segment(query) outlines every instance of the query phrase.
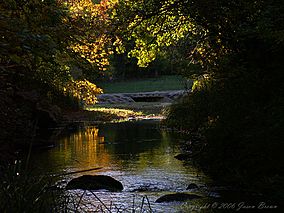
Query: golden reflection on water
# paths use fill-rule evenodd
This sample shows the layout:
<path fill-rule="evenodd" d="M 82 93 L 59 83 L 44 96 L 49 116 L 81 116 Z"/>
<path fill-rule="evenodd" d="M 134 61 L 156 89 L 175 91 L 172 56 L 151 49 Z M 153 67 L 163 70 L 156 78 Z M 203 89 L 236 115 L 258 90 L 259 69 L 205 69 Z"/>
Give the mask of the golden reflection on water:
<path fill-rule="evenodd" d="M 109 175 L 123 183 L 124 189 L 123 193 L 116 193 L 96 192 L 100 198 L 104 202 L 108 204 L 111 202 L 119 206 L 124 205 L 132 205 L 133 199 L 133 192 L 141 196 L 145 194 L 149 197 L 153 209 L 163 209 L 157 212 L 175 212 L 174 209 L 180 206 L 167 206 L 154 203 L 157 198 L 166 193 L 179 192 L 185 190 L 188 184 L 193 182 L 200 185 L 208 181 L 201 171 L 191 165 L 184 165 L 184 163 L 175 159 L 174 156 L 180 152 L 179 141 L 184 140 L 168 132 L 159 130 L 154 124 L 124 123 L 120 124 L 105 124 L 98 126 L 84 126 L 60 136 L 57 146 L 37 156 L 35 162 L 38 162 L 42 169 L 50 170 L 57 174 L 82 171 L 95 168 L 102 167 L 102 169 L 73 174 L 63 178 L 68 180 L 76 176 L 87 174 L 93 175 L 98 174 Z M 93 196 L 86 196 L 86 202 L 95 203 L 91 207 L 98 204 Z M 139 189 L 145 189 L 149 190 L 144 192 L 139 192 Z"/>
<path fill-rule="evenodd" d="M 74 161 L 82 167 L 87 168 L 85 167 L 89 167 L 96 166 L 97 163 L 103 164 L 107 164 L 110 160 L 110 156 L 104 146 L 105 139 L 103 136 L 99 136 L 99 129 L 93 126 L 88 126 L 83 128 L 68 136 L 66 136 L 59 140 L 60 145 L 59 148 L 59 153 L 64 153 L 64 158 L 65 162 L 72 160 Z"/>
<path fill-rule="evenodd" d="M 60 165 L 60 169 L 69 169 L 77 171 L 100 167 L 103 169 L 91 172 L 88 174 L 94 174 L 98 172 L 111 172 L 115 171 L 119 173 L 132 172 L 146 175 L 154 177 L 159 170 L 164 176 L 164 172 L 173 173 L 182 171 L 186 173 L 190 172 L 193 176 L 198 175 L 199 171 L 193 167 L 189 167 L 185 170 L 184 164 L 174 158 L 175 154 L 179 153 L 179 149 L 176 145 L 177 141 L 167 132 L 140 127 L 134 126 L 127 126 L 121 125 L 104 125 L 99 127 L 93 126 L 86 126 L 66 135 L 62 136 L 59 140 L 59 145 L 49 152 L 49 159 L 56 165 Z"/>

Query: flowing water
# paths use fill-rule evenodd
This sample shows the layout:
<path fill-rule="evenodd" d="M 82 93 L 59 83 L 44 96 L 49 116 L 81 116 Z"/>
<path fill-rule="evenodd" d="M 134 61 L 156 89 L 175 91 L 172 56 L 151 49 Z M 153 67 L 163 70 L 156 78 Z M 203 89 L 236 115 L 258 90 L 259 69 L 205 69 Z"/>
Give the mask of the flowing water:
<path fill-rule="evenodd" d="M 111 123 L 95 125 L 84 125 L 71 131 L 67 131 L 59 136 L 56 142 L 56 146 L 51 149 L 33 153 L 33 166 L 41 173 L 50 173 L 55 174 L 68 173 L 96 168 L 100 169 L 79 173 L 75 173 L 63 176 L 60 180 L 60 184 L 64 186 L 71 179 L 85 174 L 94 175 L 108 175 L 122 182 L 124 188 L 122 192 L 95 191 L 69 190 L 69 192 L 82 197 L 81 204 L 81 211 L 95 212 L 96 211 L 125 212 L 164 212 L 192 212 L 193 208 L 197 209 L 208 202 L 209 197 L 213 194 L 206 186 L 210 181 L 207 177 L 190 162 L 185 163 L 174 158 L 175 155 L 181 153 L 181 147 L 185 140 L 179 135 L 160 130 L 158 121 L 132 121 L 134 122 Z M 189 192 L 198 194 L 208 198 L 202 199 L 198 199 L 186 202 L 155 203 L 156 199 L 163 195 L 177 192 Z M 185 190 L 190 183 L 196 183 L 200 188 L 195 190 Z"/>

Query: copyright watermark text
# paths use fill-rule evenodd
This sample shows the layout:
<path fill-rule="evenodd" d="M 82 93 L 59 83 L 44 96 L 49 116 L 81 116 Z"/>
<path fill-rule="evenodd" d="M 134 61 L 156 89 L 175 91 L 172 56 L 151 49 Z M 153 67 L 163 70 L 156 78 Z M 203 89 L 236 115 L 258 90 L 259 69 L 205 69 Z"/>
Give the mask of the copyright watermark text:
<path fill-rule="evenodd" d="M 254 210 L 256 209 L 261 210 L 261 209 L 265 210 L 269 209 L 271 210 L 276 209 L 279 207 L 276 205 L 269 204 L 265 202 L 261 202 L 254 204 L 243 202 L 214 202 L 212 203 L 206 203 L 200 206 L 193 206 L 195 205 L 190 206 L 191 210 L 211 209 L 223 209 L 239 211 L 242 210 Z"/>

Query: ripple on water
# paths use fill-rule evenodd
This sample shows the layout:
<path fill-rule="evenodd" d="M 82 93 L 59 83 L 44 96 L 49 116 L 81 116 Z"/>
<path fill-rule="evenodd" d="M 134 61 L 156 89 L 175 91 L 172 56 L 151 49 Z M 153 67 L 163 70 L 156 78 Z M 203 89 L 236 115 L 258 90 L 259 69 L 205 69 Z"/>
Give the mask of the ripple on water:
<path fill-rule="evenodd" d="M 33 162 L 46 173 L 60 173 L 78 171 L 99 167 L 103 168 L 101 169 L 84 173 L 73 174 L 65 177 L 63 185 L 71 179 L 84 174 L 95 175 L 108 175 L 123 183 L 124 189 L 122 192 L 95 191 L 71 190 L 67 191 L 73 196 L 75 201 L 80 202 L 80 208 L 85 211 L 89 211 L 94 212 L 100 209 L 105 209 L 112 208 L 112 212 L 126 212 L 134 208 L 139 212 L 138 209 L 142 207 L 147 212 L 151 209 L 155 212 L 184 212 L 180 209 L 185 208 L 188 202 L 182 204 L 177 202 L 159 204 L 154 202 L 161 196 L 169 193 L 182 192 L 190 192 L 185 190 L 190 183 L 194 183 L 200 186 L 206 185 L 208 178 L 190 163 L 186 164 L 174 158 L 175 155 L 181 152 L 180 148 L 183 140 L 180 135 L 176 135 L 157 129 L 158 122 L 130 122 L 128 123 L 120 123 L 106 124 L 98 126 L 87 126 L 59 137 L 56 147 L 45 152 L 38 154 Z"/>

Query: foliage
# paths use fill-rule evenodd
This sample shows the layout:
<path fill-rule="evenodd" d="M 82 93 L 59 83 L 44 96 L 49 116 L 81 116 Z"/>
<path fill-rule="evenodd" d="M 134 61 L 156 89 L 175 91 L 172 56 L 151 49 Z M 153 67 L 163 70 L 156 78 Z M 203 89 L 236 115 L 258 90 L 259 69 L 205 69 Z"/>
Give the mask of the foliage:
<path fill-rule="evenodd" d="M 14 76 L 10 83 L 16 84 L 22 87 L 36 87 L 42 90 L 56 91 L 64 93 L 64 89 L 69 90 L 72 95 L 77 81 L 80 81 L 80 88 L 84 87 L 85 95 L 75 95 L 75 97 L 86 98 L 88 93 L 93 93 L 94 86 L 90 87 L 90 82 L 86 81 L 82 83 L 86 77 L 97 74 L 100 70 L 104 70 L 108 63 L 107 58 L 110 53 L 109 46 L 111 37 L 107 35 L 105 30 L 108 23 L 107 15 L 108 1 L 103 1 L 97 4 L 89 0 L 67 1 L 57 1 L 53 0 L 45 1 L 38 0 L 21 2 L 12 0 L 1 2 L 0 6 L 1 10 L 0 19 L 2 28 L 1 33 L 1 76 Z M 95 100 L 93 97 L 83 101 Z M 74 85 L 70 89 L 68 85 Z"/>
<path fill-rule="evenodd" d="M 105 70 L 107 65 L 109 64 L 108 59 L 108 55 L 112 54 L 112 37 L 108 35 L 107 30 L 111 29 L 109 17 L 107 12 L 110 6 L 111 1 L 105 0 L 101 1 L 96 4 L 91 0 L 77 0 L 75 1 L 69 1 L 67 4 L 69 11 L 71 22 L 73 28 L 74 35 L 72 35 L 73 41 L 70 45 L 70 49 L 79 54 L 89 62 L 97 65 L 101 70 Z M 69 20 L 64 20 L 67 22 Z"/>
<path fill-rule="evenodd" d="M 138 58 L 138 64 L 145 66 L 159 55 L 165 51 L 169 51 L 173 52 L 178 49 L 177 54 L 184 57 L 179 57 L 187 60 L 189 64 L 199 64 L 203 69 L 203 73 L 211 73 L 216 71 L 227 60 L 223 60 L 243 51 L 248 51 L 248 47 L 255 52 L 259 40 L 263 41 L 273 37 L 277 44 L 283 42 L 283 33 L 281 27 L 281 20 L 283 20 L 280 1 L 241 1 L 237 2 L 229 1 L 178 1 L 174 0 L 160 1 L 120 1 L 118 6 L 114 8 L 114 13 L 113 17 L 115 25 L 119 26 L 117 32 L 125 40 L 133 40 L 135 43 L 129 54 Z M 200 75 L 200 68 L 196 70 Z"/>
<path fill-rule="evenodd" d="M 184 65 L 189 75 L 196 74 L 200 75 L 194 84 L 194 91 L 173 107 L 168 113 L 167 121 L 170 126 L 195 132 L 197 131 L 206 137 L 204 143 L 206 152 L 199 158 L 205 168 L 209 161 L 212 173 L 222 171 L 225 180 L 228 176 L 238 182 L 245 183 L 251 187 L 271 180 L 271 185 L 280 187 L 281 173 L 284 167 L 280 165 L 280 153 L 284 120 L 283 111 L 283 61 L 280 57 L 284 54 L 283 31 L 284 9 L 282 1 L 226 1 L 185 0 L 141 1 L 123 1 L 116 11 L 117 16 L 127 15 L 121 22 L 125 28 L 120 28 L 121 32 L 126 32 L 129 37 L 135 40 L 135 44 L 130 54 L 138 58 L 138 63 L 142 66 L 146 65 L 162 52 L 173 48 L 180 55 L 197 69 L 190 69 L 191 65 Z M 177 47 L 184 44 L 184 52 Z M 167 32 L 171 33 L 170 37 Z"/>
<path fill-rule="evenodd" d="M 172 75 L 177 73 L 175 72 L 179 69 L 178 67 L 173 65 L 173 59 L 168 56 L 167 54 L 161 55 L 158 56 L 155 61 L 154 61 L 146 67 L 139 67 L 137 64 L 137 59 L 135 58 L 129 58 L 126 53 L 122 53 L 124 54 L 114 54 L 114 55 L 110 57 L 110 66 L 107 70 L 107 72 L 109 79 L 117 81 L 121 81 L 130 79 L 145 78 L 154 77 L 158 77 L 162 75 Z M 104 80 L 106 79 L 105 77 Z"/>
<path fill-rule="evenodd" d="M 195 160 L 214 177 L 227 183 L 244 186 L 254 190 L 261 190 L 267 196 L 274 199 L 276 203 L 284 197 L 277 192 L 283 184 L 283 176 L 281 176 L 283 170 L 281 149 L 283 149 L 282 136 L 284 120 L 283 107 L 283 99 L 279 98 L 272 98 L 273 94 L 262 96 L 267 89 L 254 79 L 236 78 L 234 79 L 218 81 L 210 79 L 204 84 L 171 108 L 167 115 L 166 125 L 181 130 L 186 130 L 193 134 L 197 132 L 203 136 L 202 139 L 203 152 L 198 155 Z M 258 88 L 252 91 L 252 84 Z M 276 90 L 269 92 L 274 93 Z M 268 102 L 265 101 L 270 97 Z"/>
<path fill-rule="evenodd" d="M 117 206 L 110 201 L 110 204 L 105 203 L 92 191 L 84 190 L 86 191 L 68 191 L 55 185 L 54 186 L 55 177 L 46 175 L 37 176 L 28 169 L 24 167 L 24 162 L 17 160 L 13 163 L 0 167 L 0 202 L 1 206 L 0 209 L 2 213 L 10 212 L 8 213 L 29 212 L 29 213 L 38 212 L 46 213 L 53 212 L 83 212 L 91 209 L 96 212 L 124 212 L 147 211 L 152 212 L 151 206 L 148 197 L 146 196 L 141 197 L 141 200 L 134 199 L 131 207 L 123 209 L 119 206 Z M 91 203 L 89 195 L 87 200 L 85 196 L 87 192 L 91 194 L 93 199 Z"/>
<path fill-rule="evenodd" d="M 50 181 L 50 177 L 38 176 L 33 176 L 27 172 L 27 170 L 23 167 L 25 166 L 20 160 L 16 160 L 14 164 L 10 164 L 6 166 L 1 166 L 0 170 L 1 184 L 0 196 L 1 212 L 53 212 L 57 205 L 55 200 L 58 196 L 56 190 L 51 190 L 52 183 Z"/>
<path fill-rule="evenodd" d="M 170 48 L 181 45 L 187 49 L 187 58 L 191 57 L 191 63 L 200 63 L 204 67 L 212 63 L 214 59 L 228 51 L 225 47 L 219 44 L 217 48 L 212 48 L 209 32 L 206 26 L 200 25 L 194 17 L 193 18 L 187 8 L 191 8 L 189 1 L 178 1 L 174 0 L 164 1 L 120 1 L 119 5 L 115 10 L 115 17 L 119 16 L 117 25 L 121 25 L 125 27 L 120 27 L 118 32 L 125 34 L 124 39 L 133 39 L 135 42 L 134 48 L 129 52 L 129 56 L 137 57 L 139 66 L 146 66 L 157 57 L 157 55 Z M 214 38 L 216 44 L 221 42 L 218 37 Z"/>
<path fill-rule="evenodd" d="M 102 90 L 92 83 L 87 80 L 76 80 L 78 81 L 73 81 L 68 84 L 65 89 L 66 92 L 71 93 L 73 97 L 75 97 L 80 100 L 82 100 L 88 105 L 96 103 L 96 95 L 102 93 Z"/>
<path fill-rule="evenodd" d="M 191 63 L 188 59 L 191 53 L 195 52 L 199 49 L 193 45 L 199 45 L 200 41 L 199 39 L 205 32 L 202 27 L 196 26 L 194 20 L 190 18 L 187 14 L 182 14 L 175 6 L 176 2 L 172 1 L 148 1 L 140 0 L 138 1 L 121 1 L 115 6 L 113 8 L 111 15 L 112 22 L 115 27 L 114 32 L 119 38 L 120 43 L 118 44 L 121 49 L 117 53 L 125 52 L 123 54 L 135 59 L 127 59 L 120 56 L 120 59 L 127 61 L 127 66 L 123 69 L 127 69 L 134 64 L 132 63 L 137 63 L 139 67 L 134 67 L 131 71 L 139 75 L 135 70 L 144 71 L 151 71 L 157 75 L 161 73 L 171 74 L 175 73 L 184 74 L 184 70 Z M 120 62 L 117 66 L 121 66 Z M 140 67 L 145 69 L 138 68 Z"/>

